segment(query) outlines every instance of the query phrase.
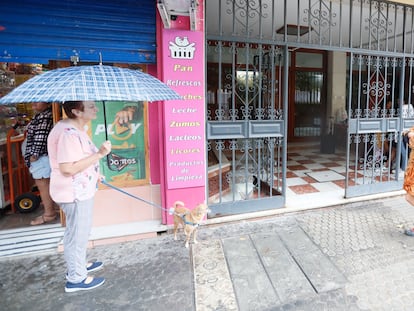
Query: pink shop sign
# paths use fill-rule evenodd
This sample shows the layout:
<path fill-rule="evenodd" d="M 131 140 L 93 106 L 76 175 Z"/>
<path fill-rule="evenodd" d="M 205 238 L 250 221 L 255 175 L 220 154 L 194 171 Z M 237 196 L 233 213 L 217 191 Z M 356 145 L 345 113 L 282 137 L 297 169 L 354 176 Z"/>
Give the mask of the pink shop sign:
<path fill-rule="evenodd" d="M 182 96 L 182 100 L 166 101 L 164 105 L 165 119 L 165 133 L 167 185 L 168 189 L 172 189 L 203 186 L 205 185 L 206 162 L 205 157 L 205 142 L 204 73 L 204 32 L 167 30 L 163 29 L 164 82 Z"/>

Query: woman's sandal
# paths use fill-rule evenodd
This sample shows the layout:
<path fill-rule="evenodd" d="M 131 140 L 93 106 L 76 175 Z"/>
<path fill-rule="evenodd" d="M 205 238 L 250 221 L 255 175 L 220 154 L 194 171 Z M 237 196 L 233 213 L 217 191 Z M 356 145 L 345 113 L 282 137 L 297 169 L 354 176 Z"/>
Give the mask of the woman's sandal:
<path fill-rule="evenodd" d="M 30 222 L 30 225 L 34 226 L 37 225 L 45 224 L 54 221 L 57 217 L 56 213 L 55 215 L 51 216 L 43 215 L 37 217 Z"/>

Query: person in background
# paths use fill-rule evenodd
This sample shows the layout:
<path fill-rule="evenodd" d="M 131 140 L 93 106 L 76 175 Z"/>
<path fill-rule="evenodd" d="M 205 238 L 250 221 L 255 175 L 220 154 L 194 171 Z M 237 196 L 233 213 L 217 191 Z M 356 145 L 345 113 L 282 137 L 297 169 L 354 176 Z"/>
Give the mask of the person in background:
<path fill-rule="evenodd" d="M 54 221 L 57 217 L 57 213 L 55 209 L 55 204 L 50 196 L 49 189 L 51 168 L 50 167 L 47 146 L 47 138 L 53 126 L 53 118 L 51 104 L 49 103 L 40 102 L 38 103 L 32 103 L 32 108 L 35 114 L 34 116 L 27 126 L 26 131 L 26 142 L 24 148 L 22 146 L 25 163 L 29 170 L 34 180 L 40 194 L 41 200 L 43 204 L 44 210 L 43 214 L 34 219 L 29 223 L 32 225 L 39 225 Z"/>
<path fill-rule="evenodd" d="M 396 157 L 397 139 L 397 137 L 391 133 L 387 133 L 385 137 L 384 146 L 384 153 L 386 160 L 384 164 L 383 171 L 388 171 L 391 167 L 391 170 Z M 394 109 L 394 107 L 392 99 L 388 99 L 386 103 L 385 111 L 385 115 L 388 117 L 394 117 L 395 115 L 396 109 Z"/>
<path fill-rule="evenodd" d="M 407 191 L 405 198 L 408 203 L 413 206 L 414 206 L 414 152 L 411 152 L 409 158 L 407 166 L 404 174 L 404 178 L 403 189 Z M 406 133 L 408 140 L 408 147 L 410 148 L 414 148 L 414 127 L 413 127 Z M 414 228 L 408 228 L 410 229 L 405 229 L 404 233 L 409 236 L 414 236 Z"/>
<path fill-rule="evenodd" d="M 399 137 L 396 133 L 393 138 L 390 142 L 386 141 L 384 151 L 389 157 L 389 161 L 385 161 L 384 168 L 387 172 L 391 167 L 391 170 L 395 169 L 395 165 L 397 146 Z M 409 156 L 409 148 L 407 148 L 408 136 L 406 131 L 401 133 L 402 134 L 401 138 L 400 167 L 403 171 L 406 169 L 408 156 Z M 401 114 L 404 119 L 410 118 L 414 118 L 414 108 L 411 104 L 404 100 L 400 108 Z M 391 99 L 387 102 L 386 109 L 389 111 L 396 111 L 391 107 L 393 107 Z M 391 113 L 388 115 L 392 117 L 395 116 Z"/>
<path fill-rule="evenodd" d="M 410 153 L 410 148 L 408 148 L 408 138 L 407 136 L 408 132 L 406 131 L 402 133 L 401 152 L 401 164 L 400 166 L 402 170 L 406 170 L 407 163 Z M 414 108 L 411 103 L 407 103 L 407 101 L 404 101 L 401 109 L 402 117 L 405 119 L 414 118 Z"/>
<path fill-rule="evenodd" d="M 414 108 L 411 103 L 409 103 L 405 100 L 403 100 L 402 103 L 401 109 L 401 113 L 403 118 L 413 118 L 414 116 Z"/>
<path fill-rule="evenodd" d="M 59 121 L 53 128 L 48 139 L 48 147 L 52 173 L 51 171 L 50 192 L 52 197 L 60 206 L 66 217 L 66 227 L 63 240 L 65 261 L 67 266 L 65 292 L 73 292 L 93 289 L 104 284 L 105 279 L 101 277 L 92 277 L 87 274 L 102 268 L 103 263 L 99 261 L 87 263 L 86 258 L 87 245 L 92 225 L 92 219 L 95 193 L 97 188 L 97 183 L 101 176 L 99 172 L 99 160 L 109 154 L 111 150 L 111 145 L 109 141 L 105 141 L 98 150 L 93 143 L 87 133 L 85 128 L 91 120 L 96 118 L 98 109 L 93 101 L 68 101 L 63 104 L 63 108 L 68 118 Z"/>

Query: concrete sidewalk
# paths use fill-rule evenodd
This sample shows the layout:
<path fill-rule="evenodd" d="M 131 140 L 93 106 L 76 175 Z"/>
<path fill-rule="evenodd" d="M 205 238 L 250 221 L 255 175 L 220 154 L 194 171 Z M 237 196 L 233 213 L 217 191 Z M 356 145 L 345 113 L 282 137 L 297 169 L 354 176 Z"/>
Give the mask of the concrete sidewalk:
<path fill-rule="evenodd" d="M 65 272 L 63 253 L 0 260 L 0 310 L 152 310 L 156 311 L 221 310 L 414 310 L 414 238 L 402 234 L 404 226 L 414 226 L 414 209 L 401 197 L 361 202 L 257 220 L 199 227 L 199 243 L 186 250 L 183 241 L 174 241 L 172 234 L 163 234 L 156 238 L 118 244 L 102 246 L 89 250 L 89 258 L 103 260 L 106 266 L 97 275 L 106 277 L 106 284 L 96 290 L 69 294 L 64 292 Z"/>

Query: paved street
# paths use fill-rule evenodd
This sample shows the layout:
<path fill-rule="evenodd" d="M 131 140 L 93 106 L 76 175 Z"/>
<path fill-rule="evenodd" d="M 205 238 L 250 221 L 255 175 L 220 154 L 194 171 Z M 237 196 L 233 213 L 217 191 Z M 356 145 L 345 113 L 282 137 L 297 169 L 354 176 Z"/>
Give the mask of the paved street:
<path fill-rule="evenodd" d="M 100 246 L 89 250 L 89 258 L 103 260 L 105 264 L 104 270 L 95 273 L 106 277 L 106 283 L 100 288 L 88 292 L 64 293 L 65 271 L 63 257 L 61 253 L 10 259 L 0 261 L 0 310 L 153 310 L 158 311 L 261 310 L 414 310 L 414 238 L 405 236 L 402 232 L 404 227 L 414 225 L 414 207 L 409 207 L 402 196 L 385 199 L 354 203 L 347 205 L 276 216 L 263 219 L 200 227 L 198 244 L 185 249 L 182 241 L 174 241 L 171 233 L 165 233 L 156 238 L 119 244 Z"/>

